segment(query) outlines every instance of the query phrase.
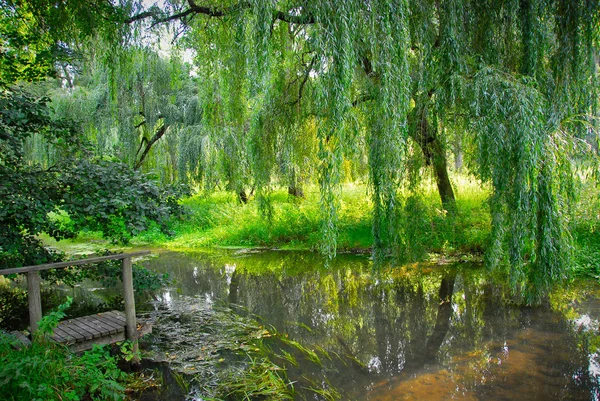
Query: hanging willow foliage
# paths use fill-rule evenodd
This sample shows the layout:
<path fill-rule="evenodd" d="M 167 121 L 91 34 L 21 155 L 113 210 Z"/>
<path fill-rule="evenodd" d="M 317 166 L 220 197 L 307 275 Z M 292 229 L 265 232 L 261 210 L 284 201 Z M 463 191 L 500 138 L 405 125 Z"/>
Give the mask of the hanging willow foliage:
<path fill-rule="evenodd" d="M 475 76 L 473 87 L 474 106 L 473 131 L 477 133 L 476 139 L 478 164 L 478 174 L 483 180 L 492 182 L 494 191 L 490 202 L 492 217 L 492 232 L 491 245 L 488 251 L 488 263 L 492 268 L 497 266 L 510 267 L 508 272 L 514 286 L 529 284 L 539 289 L 546 289 L 551 282 L 562 277 L 563 268 L 569 259 L 569 247 L 567 207 L 573 194 L 571 185 L 564 185 L 572 182 L 570 163 L 565 153 L 565 146 L 557 146 L 558 128 L 548 120 L 546 101 L 531 81 L 515 79 L 511 76 L 492 69 L 484 69 Z M 506 254 L 509 264 L 502 264 L 502 258 Z"/>
<path fill-rule="evenodd" d="M 397 198 L 402 172 L 398 167 L 405 164 L 406 143 L 408 139 L 407 120 L 410 96 L 410 81 L 408 61 L 409 46 L 408 27 L 408 3 L 404 1 L 393 3 L 385 1 L 373 2 L 373 10 L 367 22 L 378 40 L 371 41 L 368 52 L 371 56 L 371 70 L 366 72 L 377 77 L 377 84 L 373 89 L 373 104 L 369 110 L 369 161 L 374 210 L 373 225 L 374 243 L 377 257 L 378 251 L 393 252 L 398 241 L 395 237 L 398 232 L 396 218 L 396 207 L 400 203 Z M 364 57 L 363 63 L 370 62 Z"/>
<path fill-rule="evenodd" d="M 540 284 L 542 289 L 559 277 L 568 257 L 568 205 L 572 195 L 572 135 L 585 136 L 597 108 L 598 94 L 596 90 L 599 25 L 599 2 L 592 0 L 475 0 L 323 1 L 286 2 L 271 0 L 258 0 L 247 3 L 207 4 L 205 9 L 191 2 L 189 11 L 207 17 L 191 29 L 199 36 L 214 19 L 235 15 L 224 30 L 245 29 L 245 45 L 237 44 L 238 52 L 249 52 L 246 63 L 252 68 L 245 76 L 249 82 L 250 150 L 255 180 L 260 188 L 271 185 L 280 141 L 290 141 L 289 128 L 300 121 L 316 117 L 320 184 L 323 214 L 323 253 L 335 255 L 340 185 L 345 156 L 353 153 L 357 144 L 366 144 L 374 210 L 373 230 L 377 249 L 388 255 L 398 249 L 401 220 L 396 220 L 398 207 L 404 204 L 397 194 L 406 177 L 412 190 L 421 165 L 407 151 L 421 149 L 425 166 L 432 166 L 444 209 L 453 210 L 454 194 L 447 172 L 446 151 L 447 141 L 469 135 L 476 151 L 470 156 L 473 173 L 493 186 L 491 201 L 493 231 L 488 256 L 491 266 L 506 266 L 514 283 Z M 299 53 L 314 55 L 300 89 L 304 114 L 285 112 L 285 93 L 301 71 L 280 60 L 285 59 L 301 64 Z M 291 39 L 283 40 L 278 31 L 295 31 Z M 208 43 L 221 43 L 212 35 Z M 366 141 L 359 140 L 354 133 L 366 136 Z M 361 113 L 353 113 L 354 106 L 360 107 Z"/>
<path fill-rule="evenodd" d="M 131 75 L 123 82 L 117 108 L 113 109 L 121 133 L 133 117 L 131 111 L 120 108 L 124 101 L 140 106 L 139 100 L 125 95 L 128 91 L 154 96 L 141 106 L 150 128 L 168 123 L 178 135 L 180 175 L 213 185 L 224 182 L 231 191 L 255 186 L 261 208 L 270 215 L 269 194 L 273 185 L 295 181 L 300 155 L 308 149 L 318 149 L 315 165 L 304 169 L 318 171 L 323 219 L 323 253 L 335 255 L 340 193 L 346 163 L 366 154 L 373 205 L 373 230 L 377 255 L 399 255 L 411 235 L 407 210 L 420 210 L 417 179 L 430 170 L 439 190 L 441 205 L 451 219 L 456 214 L 454 189 L 448 174 L 447 149 L 451 141 L 463 141 L 474 150 L 466 156 L 471 172 L 491 186 L 492 233 L 487 257 L 490 265 L 505 269 L 517 289 L 526 286 L 544 290 L 564 273 L 569 257 L 569 206 L 574 194 L 574 138 L 588 138 L 597 122 L 600 3 L 596 0 L 307 0 L 197 1 L 166 1 L 164 6 L 144 10 L 141 4 L 131 7 L 124 21 L 134 26 L 141 21 L 161 29 L 168 22 L 181 31 L 180 45 L 195 50 L 196 118 L 189 122 L 168 118 L 188 102 L 161 88 L 175 88 L 172 74 L 162 76 L 161 63 L 148 56 L 141 65 L 134 60 L 108 70 Z M 154 74 L 156 83 L 151 85 L 138 77 Z M 399 195 L 405 188 L 414 192 L 404 199 Z M 160 100 L 163 93 L 170 93 L 174 101 Z M 132 147 L 123 134 L 119 142 Z M 115 82 L 111 74 L 105 81 Z"/>

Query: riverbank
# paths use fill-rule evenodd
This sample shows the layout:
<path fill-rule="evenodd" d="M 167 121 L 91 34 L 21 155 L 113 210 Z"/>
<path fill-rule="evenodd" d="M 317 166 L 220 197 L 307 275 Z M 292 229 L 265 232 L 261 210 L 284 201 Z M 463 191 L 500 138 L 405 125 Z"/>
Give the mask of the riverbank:
<path fill-rule="evenodd" d="M 274 191 L 270 196 L 272 215 L 270 219 L 259 213 L 256 198 L 250 197 L 248 203 L 240 203 L 234 193 L 216 192 L 195 195 L 181 201 L 188 213 L 182 219 L 172 221 L 170 237 L 164 234 L 155 226 L 133 238 L 126 248 L 107 243 L 97 232 L 82 232 L 76 239 L 57 242 L 47 237 L 42 238 L 47 245 L 71 254 L 87 254 L 103 248 L 118 249 L 150 248 L 183 251 L 212 248 L 302 250 L 318 251 L 321 240 L 321 215 L 318 187 L 305 187 L 305 198 L 291 197 L 284 188 Z M 491 220 L 488 207 L 489 189 L 476 180 L 461 176 L 455 176 L 457 213 L 449 217 L 441 207 L 438 194 L 433 182 L 422 185 L 418 194 L 401 198 L 405 212 L 398 215 L 401 243 L 401 253 L 407 261 L 482 261 L 491 228 Z M 374 244 L 372 229 L 372 204 L 366 184 L 344 184 L 342 191 L 338 221 L 337 252 L 342 253 L 370 253 Z M 572 210 L 571 231 L 574 241 L 574 257 L 576 270 L 600 278 L 600 269 L 595 262 L 600 258 L 600 241 L 597 190 L 591 186 L 582 188 L 576 207 Z"/>
<path fill-rule="evenodd" d="M 293 250 L 318 250 L 321 242 L 321 216 L 318 187 L 305 187 L 305 198 L 290 197 L 284 189 L 274 191 L 270 197 L 273 215 L 270 219 L 260 214 L 255 199 L 251 197 L 247 204 L 240 203 L 234 193 L 222 192 L 196 195 L 181 201 L 188 212 L 184 218 L 171 224 L 172 236 L 164 235 L 156 226 L 132 239 L 130 246 L 154 247 L 172 250 L 182 250 L 204 248 L 263 248 Z M 404 245 L 410 251 L 409 260 L 427 260 L 441 256 L 480 255 L 490 228 L 490 220 L 486 201 L 489 191 L 474 180 L 460 178 L 461 192 L 457 194 L 457 215 L 452 222 L 441 207 L 435 187 L 431 183 L 423 186 L 419 195 L 402 199 L 405 209 L 410 209 L 411 219 L 401 216 L 404 233 L 409 237 Z M 369 253 L 373 247 L 372 218 L 372 204 L 367 186 L 363 184 L 346 184 L 343 188 L 339 211 L 337 248 L 338 252 Z M 83 232 L 76 239 L 57 242 L 47 237 L 43 238 L 47 245 L 73 253 L 85 253 L 91 249 L 109 245 L 97 233 Z"/>

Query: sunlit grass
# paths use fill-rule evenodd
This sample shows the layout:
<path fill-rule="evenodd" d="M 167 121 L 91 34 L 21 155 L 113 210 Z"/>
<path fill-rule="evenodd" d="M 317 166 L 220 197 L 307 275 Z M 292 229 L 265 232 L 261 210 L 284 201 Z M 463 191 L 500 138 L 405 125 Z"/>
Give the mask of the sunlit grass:
<path fill-rule="evenodd" d="M 320 242 L 321 213 L 318 186 L 305 187 L 306 198 L 301 199 L 289 196 L 285 189 L 276 190 L 270 196 L 274 213 L 271 221 L 259 214 L 255 197 L 246 204 L 241 204 L 233 193 L 217 192 L 192 196 L 182 201 L 188 212 L 182 220 L 172 222 L 172 236 L 165 235 L 156 225 L 134 238 L 130 246 L 163 247 L 175 250 L 185 250 L 215 247 L 238 248 L 262 247 L 295 250 L 317 250 Z M 488 203 L 490 188 L 473 178 L 463 175 L 453 175 L 452 180 L 456 195 L 457 215 L 451 219 L 442 208 L 434 180 L 426 177 L 416 194 L 400 193 L 399 200 L 402 210 L 398 228 L 403 236 L 404 250 L 408 260 L 429 260 L 448 257 L 470 260 L 480 258 L 485 250 L 491 226 Z M 575 248 L 575 270 L 600 278 L 600 268 L 597 262 L 600 256 L 600 202 L 596 185 L 585 181 L 572 214 L 572 230 Z M 373 246 L 372 219 L 372 204 L 367 184 L 349 184 L 343 185 L 338 224 L 338 252 L 369 252 Z M 58 242 L 45 235 L 41 236 L 45 244 L 68 253 L 90 253 L 102 248 L 117 248 L 102 238 L 99 232 L 81 232 L 77 238 Z"/>
<path fill-rule="evenodd" d="M 590 276 L 595 278 L 600 281 L 600 200 L 596 183 L 592 180 L 584 180 L 579 194 L 574 211 L 572 230 L 575 246 L 575 253 L 574 268 L 578 274 Z"/>
<path fill-rule="evenodd" d="M 263 247 L 285 249 L 318 249 L 321 238 L 320 230 L 321 214 L 319 203 L 319 192 L 316 186 L 305 187 L 305 199 L 290 197 L 284 189 L 277 190 L 270 194 L 270 198 L 274 213 L 271 220 L 259 214 L 254 197 L 246 204 L 240 203 L 234 194 L 223 192 L 196 195 L 184 200 L 183 204 L 189 211 L 187 216 L 173 225 L 174 237 L 168 238 L 157 230 L 150 230 L 134 239 L 134 243 L 162 244 L 171 249 L 187 249 L 213 247 Z M 424 253 L 446 254 L 481 253 L 489 231 L 490 224 L 487 206 L 488 189 L 482 187 L 476 180 L 463 177 L 455 177 L 458 214 L 451 222 L 442 209 L 434 182 L 426 181 L 420 189 L 418 200 L 420 212 L 419 225 L 412 228 Z M 372 204 L 367 184 L 345 184 L 342 189 L 338 225 L 338 251 L 369 251 L 373 245 L 372 222 Z M 400 194 L 401 201 L 405 202 L 409 194 Z M 414 211 L 406 210 L 407 214 Z"/>

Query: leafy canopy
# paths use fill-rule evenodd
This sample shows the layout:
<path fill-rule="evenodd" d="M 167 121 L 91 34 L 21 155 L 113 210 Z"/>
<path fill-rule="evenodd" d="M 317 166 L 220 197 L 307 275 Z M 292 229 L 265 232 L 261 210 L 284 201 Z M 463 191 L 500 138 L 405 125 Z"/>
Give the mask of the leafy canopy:
<path fill-rule="evenodd" d="M 336 220 L 344 162 L 357 150 L 367 156 L 374 209 L 374 233 L 378 249 L 393 255 L 410 228 L 400 226 L 398 215 L 410 201 L 402 196 L 401 188 L 417 191 L 418 178 L 430 168 L 438 186 L 442 206 L 453 216 L 454 191 L 447 172 L 447 144 L 460 140 L 466 146 L 469 170 L 494 190 L 490 202 L 493 226 L 488 257 L 493 266 L 507 266 L 514 283 L 544 288 L 563 275 L 569 259 L 569 208 L 576 178 L 574 161 L 585 149 L 574 145 L 593 131 L 597 117 L 597 65 L 600 30 L 600 5 L 595 1 L 546 0 L 500 1 L 448 0 L 291 1 L 257 0 L 245 2 L 169 2 L 131 15 L 125 22 L 155 27 L 171 24 L 182 32 L 182 45 L 195 50 L 197 67 L 208 80 L 218 76 L 219 86 L 238 89 L 223 103 L 225 110 L 250 110 L 243 113 L 224 112 L 219 116 L 229 124 L 246 115 L 250 148 L 249 152 L 257 193 L 268 196 L 278 152 L 276 145 L 284 132 L 315 121 L 318 147 L 317 171 L 322 195 L 324 252 L 335 254 Z M 204 118 L 205 126 L 215 126 L 215 119 Z"/>
<path fill-rule="evenodd" d="M 52 51 L 60 46 L 77 44 L 76 40 L 98 32 L 100 28 L 92 26 L 84 30 L 84 25 L 108 18 L 105 26 L 114 27 L 110 21 L 119 10 L 103 2 L 98 2 L 92 12 L 80 2 L 64 2 L 63 8 L 43 2 L 2 2 L 0 40 L 2 44 L 1 61 L 3 68 L 0 83 L 0 180 L 0 267 L 12 267 L 46 262 L 55 259 L 34 236 L 44 232 L 57 239 L 69 237 L 84 229 L 98 230 L 114 240 L 124 241 L 147 227 L 152 221 L 157 222 L 164 231 L 170 214 L 181 211 L 177 203 L 178 193 L 158 188 L 149 177 L 135 171 L 121 163 L 96 157 L 74 122 L 67 118 L 58 119 L 53 115 L 48 97 L 39 95 L 39 89 L 31 84 L 55 75 L 55 67 L 62 58 Z M 31 147 L 36 141 L 44 144 L 43 157 L 32 157 Z M 93 21 L 85 18 L 89 12 L 95 17 Z M 67 220 L 55 217 L 68 214 Z M 115 32 L 112 28 L 105 32 Z M 76 36 L 66 36 L 77 32 Z"/>

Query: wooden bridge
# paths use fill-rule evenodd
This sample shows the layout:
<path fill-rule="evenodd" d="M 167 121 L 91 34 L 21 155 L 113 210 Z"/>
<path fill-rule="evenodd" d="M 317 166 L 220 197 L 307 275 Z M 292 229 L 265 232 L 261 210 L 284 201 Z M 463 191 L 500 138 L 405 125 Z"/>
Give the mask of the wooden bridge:
<path fill-rule="evenodd" d="M 109 344 L 127 339 L 133 341 L 133 357 L 137 359 L 138 349 L 137 339 L 142 335 L 151 332 L 151 325 L 138 325 L 136 319 L 132 272 L 132 258 L 149 254 L 149 251 L 111 255 L 71 261 L 0 270 L 0 275 L 19 274 L 27 274 L 28 299 L 29 307 L 30 326 L 32 334 L 38 330 L 38 324 L 42 317 L 42 312 L 40 290 L 40 271 L 75 266 L 87 265 L 112 260 L 122 260 L 122 277 L 125 312 L 113 311 L 62 321 L 53 333 L 52 339 L 58 342 L 66 344 L 74 351 L 79 351 L 91 348 L 95 344 Z M 22 340 L 27 338 L 21 335 Z"/>

